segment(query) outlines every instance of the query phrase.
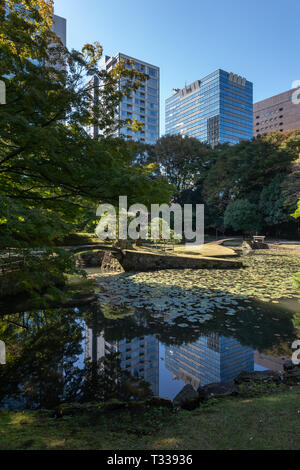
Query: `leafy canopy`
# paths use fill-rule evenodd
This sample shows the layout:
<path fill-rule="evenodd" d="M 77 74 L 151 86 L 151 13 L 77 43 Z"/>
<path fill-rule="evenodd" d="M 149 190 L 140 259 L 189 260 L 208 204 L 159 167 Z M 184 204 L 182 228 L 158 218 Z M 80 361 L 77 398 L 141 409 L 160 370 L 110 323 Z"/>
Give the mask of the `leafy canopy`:
<path fill-rule="evenodd" d="M 102 48 L 99 43 L 85 45 L 81 51 L 68 51 L 51 29 L 53 22 L 53 2 L 46 0 L 22 0 L 6 1 L 0 0 L 0 79 L 5 82 L 7 94 L 6 104 L 0 106 L 0 251 L 13 247 L 29 259 L 30 251 L 33 247 L 42 249 L 54 247 L 55 241 L 75 230 L 82 219 L 95 220 L 96 206 L 102 202 L 118 204 L 119 195 L 127 195 L 130 204 L 137 202 L 146 204 L 168 202 L 173 190 L 167 181 L 154 179 L 155 165 L 145 166 L 136 162 L 136 149 L 134 143 L 112 138 L 117 126 L 134 126 L 139 129 L 139 124 L 129 120 L 125 122 L 116 120 L 116 110 L 122 99 L 140 86 L 148 77 L 124 62 L 118 63 L 111 73 L 98 69 L 98 62 L 102 55 Z M 101 132 L 98 139 L 93 139 L 87 130 L 96 125 Z M 59 258 L 60 254 L 53 248 L 46 256 Z M 99 100 L 94 99 L 96 93 Z"/>

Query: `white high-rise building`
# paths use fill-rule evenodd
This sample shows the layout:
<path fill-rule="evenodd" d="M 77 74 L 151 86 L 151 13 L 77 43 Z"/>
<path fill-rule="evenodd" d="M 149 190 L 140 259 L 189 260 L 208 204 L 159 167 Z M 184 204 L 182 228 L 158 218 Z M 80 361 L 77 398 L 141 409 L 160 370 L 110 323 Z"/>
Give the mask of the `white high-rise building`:
<path fill-rule="evenodd" d="M 125 97 L 119 107 L 117 111 L 116 119 L 136 119 L 144 125 L 142 131 L 135 133 L 125 127 L 117 131 L 117 136 L 122 136 L 126 138 L 150 144 L 155 144 L 159 137 L 160 95 L 160 71 L 159 67 L 147 63 L 141 60 L 136 59 L 119 52 L 115 57 L 104 56 L 100 62 L 100 68 L 110 72 L 117 63 L 124 60 L 128 67 L 133 67 L 148 75 L 149 79 L 144 82 L 135 93 L 132 93 L 130 98 Z M 129 61 L 133 61 L 133 65 L 130 65 Z"/>

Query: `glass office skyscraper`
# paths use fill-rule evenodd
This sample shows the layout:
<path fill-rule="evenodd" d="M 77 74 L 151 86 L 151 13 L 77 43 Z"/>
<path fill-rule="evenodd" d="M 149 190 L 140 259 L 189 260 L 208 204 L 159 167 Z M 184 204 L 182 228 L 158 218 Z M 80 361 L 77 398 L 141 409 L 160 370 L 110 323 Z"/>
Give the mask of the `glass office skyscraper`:
<path fill-rule="evenodd" d="M 117 134 L 125 138 L 143 142 L 149 144 L 155 144 L 159 137 L 159 123 L 160 109 L 159 105 L 160 77 L 160 71 L 159 67 L 152 65 L 140 60 L 131 57 L 120 53 L 114 57 L 104 56 L 100 63 L 100 67 L 110 72 L 116 64 L 122 60 L 126 63 L 128 68 L 133 67 L 148 75 L 149 79 L 143 83 L 135 93 L 132 93 L 130 98 L 125 97 L 118 109 L 116 119 L 136 119 L 144 125 L 142 131 L 135 133 L 125 127 L 119 130 Z M 129 61 L 134 61 L 133 65 L 130 65 Z"/>
<path fill-rule="evenodd" d="M 166 368 L 175 375 L 173 376 L 191 385 L 196 389 L 201 386 L 213 383 L 226 382 L 232 382 L 241 372 L 246 371 L 250 372 L 254 370 L 254 350 L 246 346 L 242 346 L 239 342 L 232 338 L 212 334 L 206 337 L 200 337 L 197 342 L 190 344 L 186 344 L 179 346 L 172 346 L 166 348 L 165 361 Z"/>
<path fill-rule="evenodd" d="M 174 94 L 166 100 L 166 135 L 172 135 L 179 134 L 194 137 L 213 146 L 227 142 L 234 144 L 242 140 L 247 140 L 253 138 L 253 84 L 238 75 L 218 69 L 218 70 L 182 89 L 174 89 Z"/>
<path fill-rule="evenodd" d="M 66 33 L 67 23 L 66 19 L 61 17 L 57 15 L 54 15 L 53 20 L 54 18 L 54 23 L 52 28 L 53 32 L 55 32 L 57 36 L 59 36 L 64 46 L 66 46 Z"/>

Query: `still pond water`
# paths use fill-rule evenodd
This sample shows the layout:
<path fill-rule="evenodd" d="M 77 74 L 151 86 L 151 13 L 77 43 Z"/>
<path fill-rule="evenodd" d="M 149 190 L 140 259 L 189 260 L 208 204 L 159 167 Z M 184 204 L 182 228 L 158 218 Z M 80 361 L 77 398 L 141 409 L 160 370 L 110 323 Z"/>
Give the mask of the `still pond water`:
<path fill-rule="evenodd" d="M 118 352 L 121 369 L 148 383 L 155 396 L 173 399 L 185 384 L 192 384 L 194 388 L 214 382 L 232 382 L 241 371 L 248 371 L 270 369 L 281 371 L 285 360 L 290 358 L 293 352 L 291 347 L 300 329 L 300 313 L 299 292 L 293 281 L 293 275 L 300 270 L 300 258 L 296 255 L 268 252 L 258 252 L 243 258 L 245 269 L 228 271 L 220 270 L 207 270 L 163 271 L 152 273 L 101 274 L 95 270 L 88 273 L 97 283 L 98 302 L 90 306 L 73 309 L 39 310 L 32 312 L 23 312 L 10 318 L 11 324 L 4 320 L 0 324 L 0 332 L 7 344 L 8 360 L 6 366 L 0 366 L 0 398 L 6 406 L 32 406 L 39 401 L 41 382 L 45 379 L 45 391 L 49 386 L 55 388 L 55 382 L 72 381 L 76 371 L 84 368 L 85 359 L 91 358 L 94 362 L 104 357 L 110 357 L 111 353 Z"/>

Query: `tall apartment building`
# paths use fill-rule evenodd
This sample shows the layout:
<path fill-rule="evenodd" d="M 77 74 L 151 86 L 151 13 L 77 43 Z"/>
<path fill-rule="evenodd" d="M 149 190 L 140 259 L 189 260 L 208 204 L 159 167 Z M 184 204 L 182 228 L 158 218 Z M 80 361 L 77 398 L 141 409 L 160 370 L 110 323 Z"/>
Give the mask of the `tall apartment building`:
<path fill-rule="evenodd" d="M 254 371 L 254 353 L 253 349 L 242 345 L 234 339 L 212 334 L 206 337 L 200 337 L 196 343 L 179 346 L 173 346 L 166 349 L 166 368 L 173 373 L 176 379 L 180 379 L 191 385 L 196 389 L 200 386 L 221 382 L 230 382 L 243 371 Z"/>
<path fill-rule="evenodd" d="M 247 140 L 253 138 L 253 84 L 238 75 L 218 69 L 207 76 L 182 89 L 174 89 L 173 95 L 166 100 L 166 118 L 165 133 L 169 135 L 182 134 L 180 135 L 194 137 L 213 146 L 227 142 L 234 144 L 242 140 Z"/>
<path fill-rule="evenodd" d="M 133 66 L 128 63 L 129 59 L 134 61 L 133 67 L 144 73 L 148 74 L 149 79 L 143 83 L 136 92 L 132 94 L 130 98 L 125 97 L 117 111 L 116 119 L 136 119 L 144 124 L 141 132 L 135 133 L 125 127 L 117 131 L 116 136 L 122 136 L 126 139 L 130 139 L 143 142 L 149 144 L 155 144 L 159 137 L 160 101 L 160 71 L 159 67 L 152 65 L 140 60 L 131 57 L 119 52 L 115 57 L 104 56 L 100 62 L 100 67 L 110 72 L 116 64 L 123 59 L 129 68 Z"/>
<path fill-rule="evenodd" d="M 155 335 L 151 335 L 142 337 L 138 337 L 131 340 L 124 339 L 116 342 L 107 342 L 102 334 L 97 336 L 91 329 L 86 328 L 85 347 L 85 358 L 91 358 L 94 362 L 113 352 L 120 352 L 121 369 L 128 371 L 133 376 L 138 377 L 149 383 L 155 396 L 159 395 L 159 341 Z"/>
<path fill-rule="evenodd" d="M 56 34 L 61 39 L 64 46 L 66 46 L 67 25 L 67 23 L 66 19 L 57 15 L 54 15 L 54 23 L 52 29 Z"/>
<path fill-rule="evenodd" d="M 296 90 L 292 89 L 261 101 L 254 104 L 253 117 L 254 127 L 253 132 L 255 137 L 261 134 L 266 134 L 274 132 L 282 132 L 290 130 L 300 129 L 300 104 L 293 104 L 292 97 Z"/>

